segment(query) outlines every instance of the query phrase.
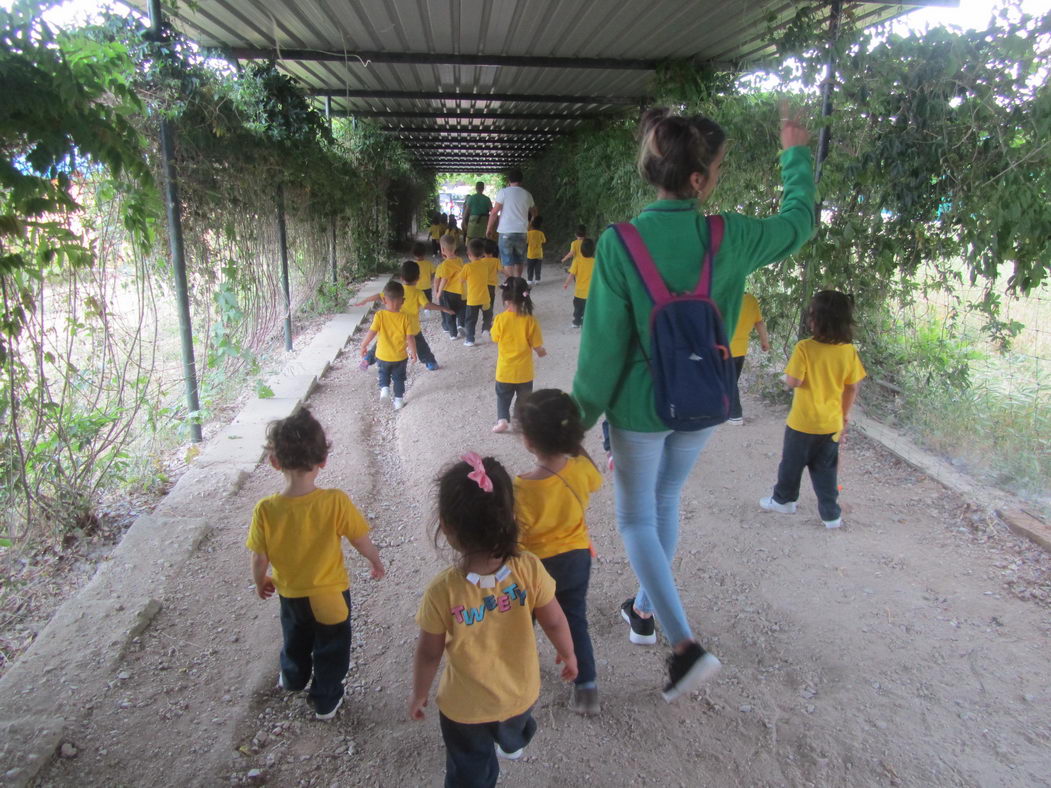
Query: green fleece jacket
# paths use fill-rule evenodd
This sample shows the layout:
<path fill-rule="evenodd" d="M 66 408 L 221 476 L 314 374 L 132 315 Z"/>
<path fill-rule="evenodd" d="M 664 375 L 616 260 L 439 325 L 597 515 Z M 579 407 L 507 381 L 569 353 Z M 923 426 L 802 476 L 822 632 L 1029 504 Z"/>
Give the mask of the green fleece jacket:
<path fill-rule="evenodd" d="M 653 305 L 635 268 L 615 232 L 608 228 L 599 239 L 572 392 L 581 410 L 585 428 L 591 428 L 605 412 L 612 426 L 632 431 L 653 432 L 668 430 L 655 411 L 651 373 L 647 361 L 651 340 L 648 322 Z M 810 238 L 814 230 L 815 188 L 811 151 L 802 145 L 781 152 L 781 166 L 784 187 L 780 214 L 762 220 L 733 213 L 724 214 L 725 234 L 715 262 L 711 296 L 723 316 L 729 336 L 737 323 L 747 276 L 757 269 L 793 254 Z M 687 292 L 696 287 L 704 254 L 709 244 L 709 232 L 695 200 L 660 200 L 647 206 L 633 221 L 671 292 Z"/>

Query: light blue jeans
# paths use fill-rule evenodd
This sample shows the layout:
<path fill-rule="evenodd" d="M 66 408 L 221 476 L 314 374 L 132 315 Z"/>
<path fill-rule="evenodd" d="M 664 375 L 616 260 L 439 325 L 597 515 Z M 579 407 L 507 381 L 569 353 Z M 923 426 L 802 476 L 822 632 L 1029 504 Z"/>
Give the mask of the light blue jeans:
<path fill-rule="evenodd" d="M 615 503 L 617 523 L 628 557 L 640 585 L 634 605 L 639 612 L 654 614 L 672 646 L 692 638 L 692 633 L 681 602 L 671 567 L 678 541 L 681 490 L 700 453 L 714 432 L 714 427 L 696 431 L 637 432 L 611 427 L 611 444 L 614 461 Z"/>

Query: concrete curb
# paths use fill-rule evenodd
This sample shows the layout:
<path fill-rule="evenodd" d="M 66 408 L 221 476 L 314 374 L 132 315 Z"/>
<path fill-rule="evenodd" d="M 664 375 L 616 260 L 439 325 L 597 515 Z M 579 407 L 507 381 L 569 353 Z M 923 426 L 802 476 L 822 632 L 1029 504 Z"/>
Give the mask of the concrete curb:
<path fill-rule="evenodd" d="M 213 438 L 152 514 L 139 517 L 84 589 L 61 605 L 31 647 L 0 681 L 0 785 L 22 786 L 29 783 L 60 747 L 68 721 L 82 713 L 72 706 L 78 688 L 104 683 L 118 664 L 131 641 L 145 630 L 162 607 L 150 592 L 175 579 L 211 528 L 207 515 L 216 501 L 234 494 L 263 457 L 266 423 L 289 415 L 302 405 L 371 311 L 369 307 L 358 307 L 332 317 L 323 329 L 267 384 L 274 393 L 273 398 L 249 400 L 231 423 Z M 386 275 L 360 285 L 358 293 L 371 294 L 380 291 L 390 277 Z M 197 517 L 175 516 L 175 512 L 197 512 Z"/>

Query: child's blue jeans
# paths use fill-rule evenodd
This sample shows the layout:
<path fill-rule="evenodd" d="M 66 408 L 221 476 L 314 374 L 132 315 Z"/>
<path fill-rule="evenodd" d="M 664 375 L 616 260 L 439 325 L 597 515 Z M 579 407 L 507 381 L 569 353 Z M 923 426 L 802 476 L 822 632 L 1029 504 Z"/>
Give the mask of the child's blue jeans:
<path fill-rule="evenodd" d="M 591 566 L 591 552 L 587 549 L 577 549 L 545 558 L 541 562 L 556 582 L 555 596 L 566 617 L 570 630 L 578 666 L 578 675 L 574 682 L 579 685 L 593 683 L 597 676 L 592 644 L 588 631 L 587 612 L 587 595 Z"/>
<path fill-rule="evenodd" d="M 407 366 L 407 358 L 397 362 L 392 362 L 377 360 L 378 383 L 380 388 L 392 386 L 394 397 L 399 398 L 404 396 Z"/>
<path fill-rule="evenodd" d="M 284 642 L 280 657 L 280 664 L 285 687 L 290 690 L 302 690 L 310 683 L 309 697 L 318 713 L 328 713 L 343 696 L 343 681 L 349 668 L 351 637 L 350 611 L 351 605 L 349 589 L 342 593 L 348 609 L 347 620 L 337 624 L 321 624 L 315 619 L 309 597 L 288 598 L 280 595 L 280 615 Z"/>
<path fill-rule="evenodd" d="M 634 603 L 638 612 L 655 614 L 669 642 L 674 645 L 693 636 L 681 602 L 672 569 L 679 533 L 679 513 L 681 490 L 700 453 L 714 432 L 714 427 L 696 431 L 635 432 L 611 426 L 611 442 L 614 459 L 615 505 L 617 524 L 630 562 L 640 586 Z"/>
<path fill-rule="evenodd" d="M 506 720 L 475 724 L 458 723 L 439 713 L 440 727 L 447 750 L 445 788 L 491 788 L 496 785 L 500 770 L 493 743 L 499 744 L 504 751 L 510 753 L 527 746 L 535 734 L 537 726 L 530 710 Z"/>

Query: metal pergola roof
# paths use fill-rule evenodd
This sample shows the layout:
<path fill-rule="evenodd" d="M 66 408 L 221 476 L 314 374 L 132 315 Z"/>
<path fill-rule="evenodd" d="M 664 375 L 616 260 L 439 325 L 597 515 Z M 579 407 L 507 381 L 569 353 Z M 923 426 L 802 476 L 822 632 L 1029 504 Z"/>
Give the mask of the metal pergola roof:
<path fill-rule="evenodd" d="M 773 57 L 770 30 L 785 25 L 806 2 L 799 0 L 201 0 L 179 4 L 172 23 L 202 46 L 220 49 L 240 60 L 273 59 L 334 114 L 370 118 L 408 145 L 422 166 L 441 171 L 498 170 L 535 155 L 557 137 L 592 119 L 636 114 L 647 102 L 655 70 L 663 60 L 685 58 L 733 68 Z M 958 0 L 906 0 L 902 2 L 843 2 L 845 19 L 858 26 L 873 24 L 923 5 L 956 5 Z M 127 0 L 145 11 L 149 0 Z"/>

